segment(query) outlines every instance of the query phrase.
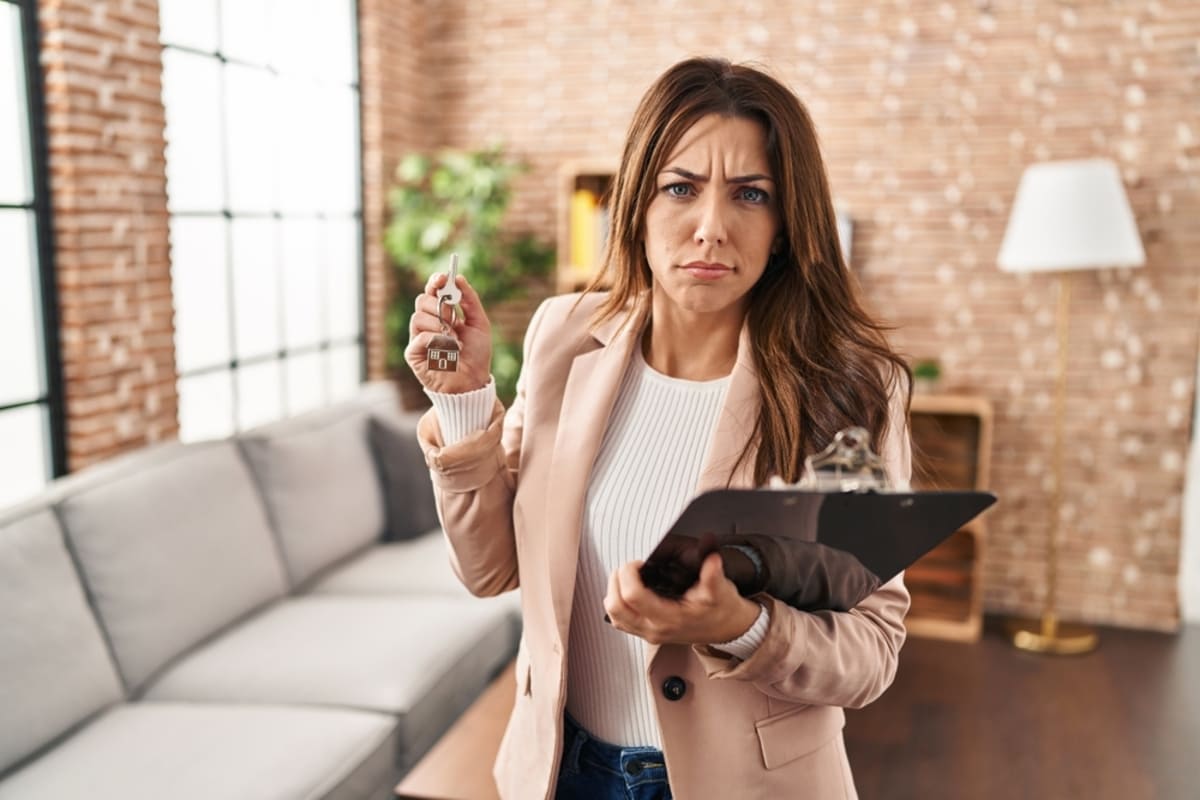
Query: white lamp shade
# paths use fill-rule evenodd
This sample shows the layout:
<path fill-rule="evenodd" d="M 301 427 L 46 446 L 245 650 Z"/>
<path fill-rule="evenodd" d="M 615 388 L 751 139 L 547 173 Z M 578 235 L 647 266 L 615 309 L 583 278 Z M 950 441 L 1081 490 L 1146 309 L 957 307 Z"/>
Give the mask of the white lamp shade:
<path fill-rule="evenodd" d="M 998 259 L 1000 269 L 1010 272 L 1058 271 L 1120 267 L 1141 267 L 1145 261 L 1145 255 L 1133 215 L 1116 165 L 1106 158 L 1034 164 L 1025 170 L 1019 185 Z"/>

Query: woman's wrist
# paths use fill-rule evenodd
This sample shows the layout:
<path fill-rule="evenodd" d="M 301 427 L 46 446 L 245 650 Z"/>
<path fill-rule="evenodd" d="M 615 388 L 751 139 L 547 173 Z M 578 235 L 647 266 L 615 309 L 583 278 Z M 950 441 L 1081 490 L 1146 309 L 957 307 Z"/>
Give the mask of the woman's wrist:
<path fill-rule="evenodd" d="M 485 429 L 491 416 L 495 400 L 494 382 L 490 380 L 483 387 L 469 392 L 449 393 L 425 390 L 436 411 L 441 429 L 444 445 L 455 444 L 474 432 Z"/>
<path fill-rule="evenodd" d="M 716 646 L 736 640 L 745 635 L 754 625 L 762 611 L 762 607 L 758 603 L 743 597 L 739 597 L 736 609 L 732 613 L 728 622 L 718 633 L 718 638 L 712 644 Z"/>
<path fill-rule="evenodd" d="M 710 645 L 710 647 L 744 661 L 750 658 L 759 647 L 765 638 L 770 622 L 770 613 L 766 605 L 755 604 L 758 609 L 756 617 L 743 633 L 732 639 Z"/>

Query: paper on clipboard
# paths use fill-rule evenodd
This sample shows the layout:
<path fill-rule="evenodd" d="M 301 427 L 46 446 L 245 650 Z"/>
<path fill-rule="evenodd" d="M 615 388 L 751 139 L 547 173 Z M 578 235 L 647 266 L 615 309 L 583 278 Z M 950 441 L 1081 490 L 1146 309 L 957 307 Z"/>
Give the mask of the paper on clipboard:
<path fill-rule="evenodd" d="M 840 434 L 827 451 L 809 461 L 807 485 L 821 488 L 729 489 L 711 491 L 694 498 L 646 560 L 641 571 L 644 584 L 667 597 L 678 597 L 697 580 L 701 561 L 716 548 L 732 546 L 753 549 L 763 563 L 762 586 L 754 587 L 802 610 L 849 610 L 997 501 L 995 494 L 979 491 L 892 491 L 881 481 L 882 467 L 865 443 L 865 430 L 851 429 Z"/>

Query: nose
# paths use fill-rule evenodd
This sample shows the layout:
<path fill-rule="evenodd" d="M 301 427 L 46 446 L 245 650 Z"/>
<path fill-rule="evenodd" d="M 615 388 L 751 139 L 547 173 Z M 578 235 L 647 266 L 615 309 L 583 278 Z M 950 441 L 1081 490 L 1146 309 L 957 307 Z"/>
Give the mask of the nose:
<path fill-rule="evenodd" d="M 727 238 L 727 232 L 725 216 L 725 210 L 722 205 L 721 199 L 716 192 L 710 192 L 710 197 L 696 205 L 699 214 L 694 235 L 695 242 L 699 245 L 717 246 L 726 244 Z"/>

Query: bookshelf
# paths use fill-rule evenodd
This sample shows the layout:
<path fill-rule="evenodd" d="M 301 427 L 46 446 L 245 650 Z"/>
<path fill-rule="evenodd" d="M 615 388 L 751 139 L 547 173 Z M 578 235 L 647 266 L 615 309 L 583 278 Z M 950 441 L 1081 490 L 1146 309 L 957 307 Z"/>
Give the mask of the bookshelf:
<path fill-rule="evenodd" d="M 558 259 L 556 278 L 556 288 L 559 293 L 578 291 L 588 284 L 598 271 L 604 242 L 608 227 L 608 193 L 617 167 L 614 162 L 595 160 L 577 160 L 564 163 L 559 170 L 556 244 Z"/>
<path fill-rule="evenodd" d="M 992 406 L 986 398 L 974 396 L 932 395 L 913 394 L 910 419 L 914 454 L 913 485 L 914 489 L 968 489 L 985 490 L 989 488 L 993 422 Z M 986 538 L 986 515 L 971 522 L 909 568 L 905 574 L 905 582 L 912 596 L 912 606 L 905 622 L 911 635 L 963 641 L 978 641 L 982 630 L 982 559 Z"/>

